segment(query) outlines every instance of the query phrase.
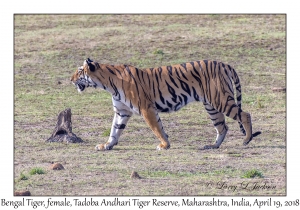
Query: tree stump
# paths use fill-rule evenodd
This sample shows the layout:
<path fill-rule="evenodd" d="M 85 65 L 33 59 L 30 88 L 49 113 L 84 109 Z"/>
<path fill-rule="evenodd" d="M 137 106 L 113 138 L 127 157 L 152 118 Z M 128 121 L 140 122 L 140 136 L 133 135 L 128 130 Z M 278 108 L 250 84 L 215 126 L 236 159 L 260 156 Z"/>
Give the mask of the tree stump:
<path fill-rule="evenodd" d="M 28 190 L 24 191 L 16 191 L 14 192 L 14 196 L 31 196 L 31 195 L 30 191 L 26 191 Z"/>
<path fill-rule="evenodd" d="M 67 109 L 59 113 L 56 125 L 54 130 L 50 138 L 45 141 L 48 142 L 61 142 L 74 143 L 78 143 L 83 142 L 83 140 L 75 135 L 72 131 L 71 113 L 71 109 L 69 108 L 67 108 Z"/>

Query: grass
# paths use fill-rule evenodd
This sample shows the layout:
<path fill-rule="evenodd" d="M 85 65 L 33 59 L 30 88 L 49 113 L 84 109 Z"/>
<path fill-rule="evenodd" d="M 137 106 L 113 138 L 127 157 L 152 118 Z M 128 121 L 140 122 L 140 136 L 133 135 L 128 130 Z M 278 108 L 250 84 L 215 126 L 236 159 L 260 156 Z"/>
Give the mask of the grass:
<path fill-rule="evenodd" d="M 251 169 L 253 170 L 246 171 L 242 177 L 243 178 L 253 178 L 257 177 L 259 178 L 263 178 L 263 176 L 261 172 L 255 169 Z"/>
<path fill-rule="evenodd" d="M 110 130 L 112 129 L 109 129 L 105 130 L 102 134 L 102 136 L 110 136 Z"/>
<path fill-rule="evenodd" d="M 28 189 L 34 196 L 69 195 L 233 195 L 286 195 L 286 92 L 272 92 L 273 87 L 286 87 L 286 29 L 285 15 L 131 15 L 14 15 L 14 170 L 15 190 Z M 243 137 L 235 120 L 226 118 L 229 129 L 225 140 L 218 150 L 199 150 L 202 146 L 215 142 L 216 132 L 202 104 L 192 103 L 173 114 L 159 114 L 171 144 L 170 151 L 155 151 L 156 146 L 159 142 L 153 133 L 140 116 L 132 116 L 119 141 L 112 151 L 98 152 L 94 150 L 95 145 L 106 142 L 108 138 L 114 113 L 110 94 L 101 90 L 90 88 L 79 94 L 74 86 L 70 84 L 69 78 L 87 56 L 102 63 L 118 64 L 125 63 L 141 68 L 154 67 L 204 59 L 220 60 L 233 66 L 240 77 L 243 95 L 242 100 L 243 110 L 251 113 L 254 131 L 262 130 L 262 134 L 254 139 L 247 147 L 242 145 Z M 73 132 L 85 141 L 81 144 L 44 143 L 50 136 L 55 126 L 58 112 L 71 107 Z M 247 178 L 250 184 L 258 182 L 276 185 L 276 189 L 251 191 L 242 189 L 233 191 L 217 188 L 220 182 L 235 185 L 245 181 L 245 173 L 251 169 L 264 173 L 262 177 Z M 45 170 L 51 162 L 60 162 L 66 169 L 62 171 Z M 131 171 L 137 171 L 144 179 L 130 180 Z M 35 168 L 47 172 L 38 176 L 29 174 L 30 170 Z"/>
<path fill-rule="evenodd" d="M 19 180 L 18 178 L 19 181 L 24 180 L 28 180 L 28 176 L 24 174 L 21 172 L 20 175 Z"/>
<path fill-rule="evenodd" d="M 31 175 L 42 174 L 45 174 L 45 170 L 41 168 L 37 167 L 33 168 L 29 171 L 30 176 Z"/>

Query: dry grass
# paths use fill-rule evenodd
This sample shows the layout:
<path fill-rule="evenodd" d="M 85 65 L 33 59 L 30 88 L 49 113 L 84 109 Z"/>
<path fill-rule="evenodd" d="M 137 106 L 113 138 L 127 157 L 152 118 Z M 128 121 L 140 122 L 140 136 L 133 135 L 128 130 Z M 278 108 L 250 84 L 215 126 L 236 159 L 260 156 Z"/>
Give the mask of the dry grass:
<path fill-rule="evenodd" d="M 285 15 L 15 15 L 14 88 L 14 162 L 15 190 L 29 190 L 32 195 L 286 195 L 286 92 L 272 92 L 273 87 L 286 87 L 286 48 Z M 113 64 L 124 63 L 131 64 L 141 68 L 172 64 L 202 59 L 221 60 L 234 66 L 240 76 L 243 94 L 243 109 L 252 114 L 254 131 L 261 130 L 263 134 L 256 138 L 247 146 L 242 146 L 242 138 L 237 123 L 227 117 L 227 122 L 230 129 L 225 141 L 219 150 L 198 150 L 205 145 L 214 142 L 216 133 L 201 103 L 192 103 L 178 112 L 170 114 L 161 114 L 162 121 L 171 141 L 171 149 L 167 151 L 155 151 L 158 141 L 141 117 L 137 116 L 132 117 L 118 144 L 111 152 L 94 152 L 94 146 L 107 140 L 107 132 L 110 128 L 113 115 L 110 95 L 104 91 L 90 89 L 79 95 L 69 81 L 69 77 L 87 56 L 100 62 Z M 45 143 L 44 141 L 51 135 L 58 113 L 68 107 L 72 109 L 73 132 L 84 140 L 84 144 Z M 275 186 L 275 189 L 261 190 L 243 189 L 240 183 L 245 182 L 252 186 L 256 183 Z M 248 170 L 258 170 L 263 177 L 241 178 Z M 48 169 L 51 162 L 60 162 L 66 170 L 57 171 Z M 43 168 L 46 173 L 38 175 L 29 175 L 31 168 Z M 131 171 L 136 171 L 143 179 L 130 179 Z M 239 186 L 234 191 L 227 186 Z"/>

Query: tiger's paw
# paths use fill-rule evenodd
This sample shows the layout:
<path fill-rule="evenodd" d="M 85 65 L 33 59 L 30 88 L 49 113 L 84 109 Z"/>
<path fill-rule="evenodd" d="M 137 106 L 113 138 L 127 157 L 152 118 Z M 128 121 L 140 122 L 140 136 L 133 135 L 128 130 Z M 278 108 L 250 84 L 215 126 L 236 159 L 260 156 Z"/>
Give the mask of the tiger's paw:
<path fill-rule="evenodd" d="M 255 132 L 254 135 L 253 133 L 250 139 L 246 139 L 243 141 L 243 145 L 245 146 L 249 144 L 253 139 L 253 137 L 255 137 L 261 134 L 261 131 L 257 131 L 259 132 Z"/>
<path fill-rule="evenodd" d="M 209 149 L 217 149 L 220 147 L 216 145 L 207 145 L 203 147 L 204 150 Z"/>
<path fill-rule="evenodd" d="M 95 146 L 95 150 L 97 151 L 101 151 L 110 150 L 114 147 L 113 146 L 109 146 L 109 143 L 104 143 L 106 144 L 99 144 Z"/>
<path fill-rule="evenodd" d="M 170 144 L 164 145 L 165 144 L 160 144 L 155 148 L 158 150 L 166 150 L 170 148 Z"/>

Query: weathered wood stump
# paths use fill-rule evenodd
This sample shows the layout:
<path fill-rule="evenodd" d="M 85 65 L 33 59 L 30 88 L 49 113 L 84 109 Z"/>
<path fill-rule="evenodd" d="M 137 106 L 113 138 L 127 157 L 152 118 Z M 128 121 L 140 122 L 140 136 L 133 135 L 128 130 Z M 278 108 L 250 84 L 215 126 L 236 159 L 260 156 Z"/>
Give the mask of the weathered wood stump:
<path fill-rule="evenodd" d="M 14 196 L 31 196 L 31 195 L 30 191 L 26 191 L 28 190 L 24 191 L 16 191 L 14 192 Z"/>
<path fill-rule="evenodd" d="M 78 143 L 83 142 L 83 140 L 75 135 L 72 131 L 71 113 L 71 109 L 69 108 L 67 108 L 67 109 L 59 113 L 56 125 L 54 130 L 50 138 L 45 141 L 48 142 L 61 142 L 74 143 Z"/>

